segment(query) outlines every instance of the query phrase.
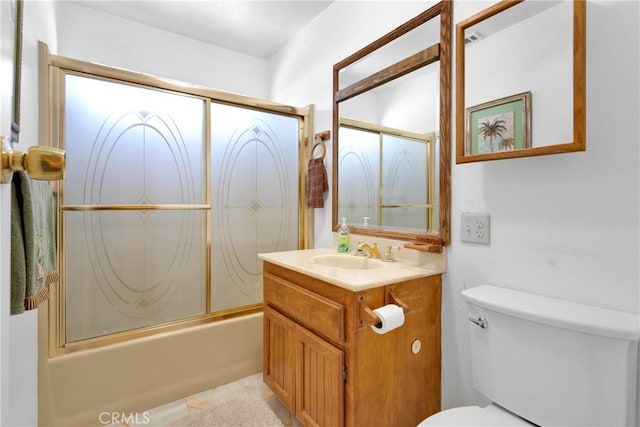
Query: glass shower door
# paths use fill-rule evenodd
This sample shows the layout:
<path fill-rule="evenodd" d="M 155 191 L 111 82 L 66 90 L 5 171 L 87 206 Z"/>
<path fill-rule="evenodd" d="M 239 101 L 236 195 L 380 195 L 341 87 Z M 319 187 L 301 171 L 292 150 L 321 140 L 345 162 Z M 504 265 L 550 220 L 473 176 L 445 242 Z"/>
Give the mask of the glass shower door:
<path fill-rule="evenodd" d="M 257 253 L 299 249 L 299 133 L 299 118 L 222 104 L 211 103 L 212 230 L 211 243 L 212 286 L 211 305 L 213 313 L 262 302 L 262 262 L 258 258 Z"/>
<path fill-rule="evenodd" d="M 299 249 L 301 215 L 300 160 L 301 120 L 299 116 L 280 114 L 215 102 L 210 99 L 75 73 L 64 75 L 63 147 L 67 153 L 67 173 L 60 193 L 61 207 L 62 274 L 63 342 L 70 343 L 192 319 L 212 318 L 233 311 L 249 310 L 262 303 L 262 264 L 257 253 Z"/>
<path fill-rule="evenodd" d="M 72 342 L 202 315 L 206 314 L 206 227 L 207 209 L 205 115 L 207 100 L 103 79 L 67 74 L 65 78 L 64 144 L 67 154 L 67 170 L 61 195 L 63 231 L 62 235 L 66 342 Z"/>

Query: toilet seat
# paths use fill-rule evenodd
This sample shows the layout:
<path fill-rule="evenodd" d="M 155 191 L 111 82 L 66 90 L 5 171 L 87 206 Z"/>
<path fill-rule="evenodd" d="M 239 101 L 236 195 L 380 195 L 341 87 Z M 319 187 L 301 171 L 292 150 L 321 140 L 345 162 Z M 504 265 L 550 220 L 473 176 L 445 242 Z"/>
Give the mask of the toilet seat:
<path fill-rule="evenodd" d="M 523 419 L 494 404 L 492 404 L 484 408 L 476 406 L 470 406 L 453 408 L 434 414 L 421 422 L 417 427 L 440 426 L 455 426 L 459 427 L 466 426 L 527 426 L 531 427 L 532 425 Z"/>

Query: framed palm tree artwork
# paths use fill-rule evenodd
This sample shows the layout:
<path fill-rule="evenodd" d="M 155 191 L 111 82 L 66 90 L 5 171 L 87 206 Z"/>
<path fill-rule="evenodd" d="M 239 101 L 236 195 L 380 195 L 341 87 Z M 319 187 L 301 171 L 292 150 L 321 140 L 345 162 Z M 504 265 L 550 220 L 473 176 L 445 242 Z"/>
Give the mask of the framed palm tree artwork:
<path fill-rule="evenodd" d="M 494 100 L 478 105 L 466 109 L 466 154 L 476 154 L 509 151 L 531 147 L 531 91 Z"/>

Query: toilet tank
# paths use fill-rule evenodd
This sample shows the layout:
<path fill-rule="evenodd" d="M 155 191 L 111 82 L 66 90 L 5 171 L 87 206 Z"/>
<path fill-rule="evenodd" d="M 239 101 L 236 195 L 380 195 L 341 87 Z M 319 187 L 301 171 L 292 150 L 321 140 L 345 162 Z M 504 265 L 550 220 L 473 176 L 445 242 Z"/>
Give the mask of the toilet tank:
<path fill-rule="evenodd" d="M 472 366 L 474 387 L 492 401 L 533 423 L 544 426 L 636 426 L 638 398 L 638 341 L 640 337 L 639 316 L 633 314 L 497 287 L 484 285 L 462 291 L 462 295 L 468 303 L 469 309 Z"/>

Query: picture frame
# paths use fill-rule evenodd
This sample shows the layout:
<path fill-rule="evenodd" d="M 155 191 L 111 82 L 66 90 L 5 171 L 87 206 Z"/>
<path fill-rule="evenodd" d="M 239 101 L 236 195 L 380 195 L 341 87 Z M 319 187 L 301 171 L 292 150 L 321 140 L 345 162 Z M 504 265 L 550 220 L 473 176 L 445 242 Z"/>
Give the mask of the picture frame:
<path fill-rule="evenodd" d="M 493 153 L 512 151 L 531 147 L 531 93 L 530 91 L 486 102 L 466 109 L 466 155 Z"/>

